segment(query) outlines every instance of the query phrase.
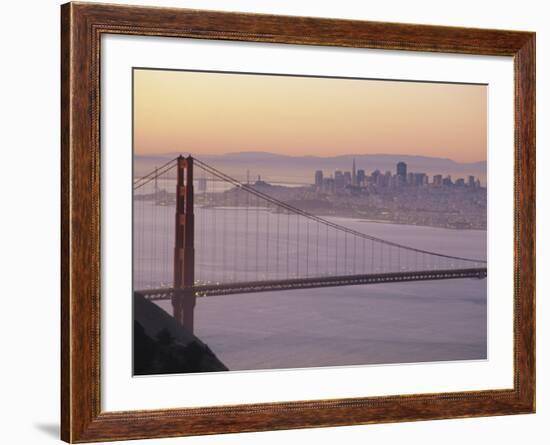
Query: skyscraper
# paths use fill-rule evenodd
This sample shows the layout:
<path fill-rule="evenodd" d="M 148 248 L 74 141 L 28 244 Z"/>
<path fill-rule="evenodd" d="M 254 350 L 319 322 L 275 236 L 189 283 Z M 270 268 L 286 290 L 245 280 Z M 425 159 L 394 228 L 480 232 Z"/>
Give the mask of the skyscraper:
<path fill-rule="evenodd" d="M 384 177 L 384 186 L 386 187 L 390 187 L 391 185 L 391 180 L 392 174 L 391 176 L 391 171 L 386 171 Z"/>
<path fill-rule="evenodd" d="M 345 184 L 346 186 L 352 184 L 352 176 L 350 172 L 349 171 L 345 171 L 347 172 L 344 172 L 344 178 Z"/>
<path fill-rule="evenodd" d="M 360 186 L 364 185 L 366 179 L 365 170 L 361 169 L 360 168 L 357 172 L 357 185 Z"/>
<path fill-rule="evenodd" d="M 351 185 L 356 186 L 357 186 L 357 178 L 356 171 L 355 158 L 353 159 L 352 172 Z"/>
<path fill-rule="evenodd" d="M 371 175 L 372 182 L 377 185 L 378 185 L 378 179 L 381 174 L 381 173 L 378 169 L 374 171 L 373 171 Z"/>
<path fill-rule="evenodd" d="M 323 185 L 322 190 L 323 192 L 332 194 L 335 190 L 335 180 L 331 177 L 325 178 L 327 177 L 323 178 Z"/>
<path fill-rule="evenodd" d="M 343 189 L 345 186 L 345 181 L 344 176 L 340 170 L 336 170 L 334 173 L 334 186 L 336 191 Z"/>
<path fill-rule="evenodd" d="M 401 161 L 397 163 L 396 174 L 401 177 L 403 182 L 406 182 L 407 176 L 407 165 L 406 163 Z"/>
<path fill-rule="evenodd" d="M 414 173 L 414 185 L 417 186 L 421 186 L 425 184 L 426 182 L 427 177 L 425 173 Z"/>
<path fill-rule="evenodd" d="M 322 187 L 323 183 L 323 173 L 321 170 L 317 170 L 315 173 L 315 184 L 318 190 Z"/>

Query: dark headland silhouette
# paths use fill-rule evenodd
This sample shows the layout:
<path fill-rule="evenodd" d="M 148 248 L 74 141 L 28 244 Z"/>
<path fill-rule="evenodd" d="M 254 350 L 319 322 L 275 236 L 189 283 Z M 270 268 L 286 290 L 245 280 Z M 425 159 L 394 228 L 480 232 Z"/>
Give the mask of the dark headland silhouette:
<path fill-rule="evenodd" d="M 146 375 L 203 372 L 224 371 L 229 370 L 216 356 L 206 344 L 188 331 L 173 318 L 158 306 L 139 295 L 134 295 L 134 375 Z"/>

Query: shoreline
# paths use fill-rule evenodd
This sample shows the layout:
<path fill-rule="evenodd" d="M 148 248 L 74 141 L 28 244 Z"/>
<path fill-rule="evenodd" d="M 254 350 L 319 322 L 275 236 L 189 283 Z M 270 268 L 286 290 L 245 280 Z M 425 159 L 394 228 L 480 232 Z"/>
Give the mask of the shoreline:
<path fill-rule="evenodd" d="M 361 222 L 373 223 L 384 224 L 389 224 L 409 226 L 416 227 L 426 227 L 444 229 L 456 231 L 475 231 L 486 232 L 488 229 L 476 228 L 456 228 L 444 226 L 434 225 L 429 225 L 399 222 L 398 221 L 378 220 L 373 220 L 361 218 L 356 219 Z"/>
<path fill-rule="evenodd" d="M 459 228 L 440 225 L 418 224 L 410 222 L 403 222 L 390 220 L 370 219 L 358 216 L 342 215 L 338 215 L 322 213 L 318 213 L 307 211 L 313 215 L 324 218 L 336 218 L 352 220 L 365 223 L 387 224 L 404 226 L 434 228 L 456 231 L 474 231 L 487 232 L 487 228 Z M 257 207 L 229 206 L 218 206 L 214 205 L 202 206 L 198 205 L 197 208 L 204 209 L 231 210 L 249 211 L 258 209 L 275 214 L 277 212 L 271 212 L 269 207 Z"/>

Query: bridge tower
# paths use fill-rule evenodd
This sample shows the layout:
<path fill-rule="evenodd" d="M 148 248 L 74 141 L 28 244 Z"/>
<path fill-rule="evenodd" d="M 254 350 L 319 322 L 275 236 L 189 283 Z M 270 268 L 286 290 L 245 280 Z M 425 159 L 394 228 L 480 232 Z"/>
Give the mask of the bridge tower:
<path fill-rule="evenodd" d="M 172 297 L 172 303 L 175 319 L 193 334 L 194 328 L 194 309 L 196 302 L 196 296 L 193 290 L 195 270 L 194 237 L 193 170 L 193 158 L 189 156 L 185 158 L 180 155 L 177 160 L 176 210 L 175 219 L 174 275 L 174 293 Z"/>

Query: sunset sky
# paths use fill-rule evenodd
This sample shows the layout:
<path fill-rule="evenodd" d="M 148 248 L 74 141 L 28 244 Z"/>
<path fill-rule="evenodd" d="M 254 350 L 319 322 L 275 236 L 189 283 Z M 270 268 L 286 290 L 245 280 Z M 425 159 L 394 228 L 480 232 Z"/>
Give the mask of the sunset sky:
<path fill-rule="evenodd" d="M 135 69 L 134 74 L 134 148 L 136 154 L 157 154 L 178 152 L 198 154 L 218 154 L 248 151 L 261 151 L 297 156 L 309 155 L 330 156 L 345 154 L 407 154 L 449 158 L 459 162 L 472 162 L 486 160 L 487 129 L 487 86 L 386 81 L 189 72 Z"/>

